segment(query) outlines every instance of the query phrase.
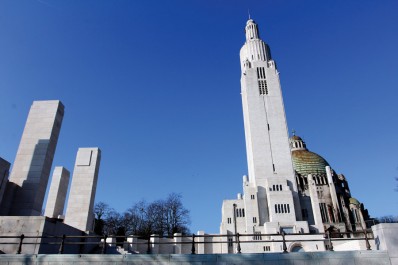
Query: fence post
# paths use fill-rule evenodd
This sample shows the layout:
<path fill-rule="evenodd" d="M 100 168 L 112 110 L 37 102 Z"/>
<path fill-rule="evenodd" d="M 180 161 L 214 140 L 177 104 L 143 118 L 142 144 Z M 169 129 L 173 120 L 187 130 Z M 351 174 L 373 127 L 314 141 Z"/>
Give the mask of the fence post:
<path fill-rule="evenodd" d="M 239 253 L 241 253 L 240 238 L 239 240 L 240 234 L 238 233 L 236 234 L 237 244 L 237 253 L 241 254 Z"/>
<path fill-rule="evenodd" d="M 149 236 L 147 243 L 147 254 L 151 254 L 150 237 Z"/>
<path fill-rule="evenodd" d="M 17 254 L 21 254 L 23 241 L 24 237 L 24 234 L 21 234 L 20 239 L 19 245 L 18 248 Z"/>
<path fill-rule="evenodd" d="M 195 234 L 192 234 L 192 243 L 191 254 L 195 254 Z"/>
<path fill-rule="evenodd" d="M 105 241 L 103 243 L 102 254 L 106 254 L 107 244 L 106 240 L 107 242 L 107 235 L 104 235 L 103 240 Z"/>
<path fill-rule="evenodd" d="M 329 247 L 330 245 L 329 251 L 333 251 L 333 246 L 331 238 L 331 231 L 329 230 L 327 230 L 327 233 L 329 241 Z"/>
<path fill-rule="evenodd" d="M 367 230 L 363 230 L 364 232 L 365 237 L 366 245 L 367 250 L 371 250 L 371 248 L 367 235 Z"/>
<path fill-rule="evenodd" d="M 66 236 L 64 233 L 62 236 L 61 246 L 60 244 L 59 253 L 57 254 L 63 254 L 64 250 L 64 245 Z"/>
<path fill-rule="evenodd" d="M 287 247 L 285 237 L 285 231 L 282 231 L 281 236 L 282 234 L 283 246 L 283 253 L 287 253 L 288 251 L 287 252 Z"/>

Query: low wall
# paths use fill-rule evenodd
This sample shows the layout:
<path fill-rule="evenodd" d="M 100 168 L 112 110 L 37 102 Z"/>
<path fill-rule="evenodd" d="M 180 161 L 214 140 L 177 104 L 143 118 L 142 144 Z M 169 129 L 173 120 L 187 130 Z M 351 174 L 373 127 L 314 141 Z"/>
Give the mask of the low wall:
<path fill-rule="evenodd" d="M 387 251 L 354 251 L 336 252 L 327 251 L 323 252 L 311 252 L 293 253 L 241 254 L 214 254 L 192 255 L 177 254 L 169 255 L 147 255 L 143 254 L 111 255 L 72 255 L 68 254 L 62 255 L 12 255 L 8 254 L 0 255 L 0 264 L 9 265 L 29 264 L 42 265 L 81 264 L 100 264 L 104 265 L 108 264 L 129 265 L 143 265 L 147 264 L 153 265 L 157 264 L 168 265 L 194 264 L 203 265 L 256 264 L 278 264 L 291 265 L 295 264 L 306 265 L 332 264 L 381 265 L 392 265 Z"/>
<path fill-rule="evenodd" d="M 375 250 L 383 250 L 388 252 L 391 260 L 391 264 L 398 265 L 398 223 L 384 223 L 372 226 L 375 244 Z"/>
<path fill-rule="evenodd" d="M 5 237 L 9 236 L 14 237 L 19 237 L 22 233 L 25 236 L 22 247 L 22 254 L 53 254 L 58 253 L 61 244 L 51 244 L 55 241 L 56 242 L 61 241 L 61 239 L 48 238 L 28 238 L 31 237 L 37 237 L 44 236 L 52 237 L 56 236 L 61 238 L 63 234 L 70 236 L 82 236 L 87 234 L 75 228 L 63 223 L 56 219 L 40 216 L 0 216 L 0 236 Z M 83 253 L 92 253 L 90 252 L 97 244 L 87 244 L 83 245 L 77 244 L 73 245 L 69 243 L 81 243 L 81 238 L 68 238 L 69 244 L 65 245 L 64 253 L 68 254 Z M 17 253 L 20 240 L 19 238 L 0 238 L 0 253 L 11 254 L 15 254 Z M 86 238 L 86 242 L 90 240 Z"/>

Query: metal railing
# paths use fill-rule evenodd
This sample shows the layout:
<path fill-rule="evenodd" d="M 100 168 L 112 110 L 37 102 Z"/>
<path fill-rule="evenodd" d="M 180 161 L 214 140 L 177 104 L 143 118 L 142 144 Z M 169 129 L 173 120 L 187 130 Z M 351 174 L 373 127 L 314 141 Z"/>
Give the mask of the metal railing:
<path fill-rule="evenodd" d="M 287 242 L 323 242 L 327 246 L 327 250 L 334 251 L 333 242 L 342 241 L 365 240 L 366 250 L 371 250 L 368 234 L 372 234 L 373 239 L 372 231 L 370 229 L 365 231 L 341 233 L 342 232 L 335 233 L 328 230 L 324 234 L 302 233 L 292 233 L 286 234 L 285 232 L 274 234 L 242 234 L 238 233 L 234 234 L 210 235 L 198 235 L 192 234 L 191 236 L 183 235 L 176 235 L 171 238 L 166 238 L 170 240 L 177 238 L 186 239 L 183 241 L 155 242 L 155 238 L 161 239 L 163 238 L 155 235 L 148 238 L 139 237 L 131 235 L 129 236 L 112 236 L 108 235 L 100 236 L 92 236 L 88 235 L 82 236 L 70 236 L 66 235 L 58 236 L 26 236 L 22 234 L 19 236 L 0 236 L 0 245 L 18 245 L 16 254 L 21 254 L 25 245 L 58 245 L 58 254 L 64 254 L 65 246 L 71 245 L 84 246 L 90 245 L 100 247 L 100 254 L 107 254 L 107 246 L 128 244 L 133 245 L 146 245 L 146 253 L 150 255 L 155 245 L 170 245 L 183 244 L 181 245 L 191 244 L 191 254 L 196 254 L 196 249 L 195 245 L 200 244 L 226 244 L 235 246 L 236 253 L 242 253 L 241 245 L 249 243 L 282 243 L 283 253 L 287 253 Z M 313 236 L 322 235 L 322 239 L 306 239 L 303 237 L 309 235 Z M 205 242 L 205 238 L 221 238 L 220 241 Z M 41 239 L 40 242 L 25 242 L 29 239 Z M 254 238 L 251 240 L 242 240 L 243 237 L 248 238 Z M 114 239 L 118 242 L 109 242 L 108 239 Z M 128 238 L 137 240 L 137 242 L 129 241 Z M 195 240 L 203 237 L 202 241 Z M 294 240 L 288 238 L 294 236 Z M 304 239 L 298 239 L 301 235 Z M 363 235 L 363 237 L 358 237 L 358 235 Z M 270 239 L 261 239 L 265 237 Z M 41 241 L 46 238 L 45 242 Z"/>

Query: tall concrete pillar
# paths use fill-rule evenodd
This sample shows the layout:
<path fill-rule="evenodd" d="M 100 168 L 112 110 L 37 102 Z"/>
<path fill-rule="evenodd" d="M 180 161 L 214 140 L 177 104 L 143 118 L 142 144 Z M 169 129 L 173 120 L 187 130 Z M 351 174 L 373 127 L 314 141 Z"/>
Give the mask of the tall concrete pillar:
<path fill-rule="evenodd" d="M 332 176 L 332 172 L 330 166 L 326 166 L 327 180 L 328 178 L 329 188 L 330 192 L 333 206 L 333 211 L 336 222 L 341 222 L 342 220 L 341 215 L 341 211 L 338 202 L 335 185 L 334 184 Z"/>
<path fill-rule="evenodd" d="M 1 204 L 6 187 L 8 180 L 10 164 L 9 162 L 0 157 L 0 204 Z"/>
<path fill-rule="evenodd" d="M 34 101 L 29 112 L 28 116 L 9 180 L 14 188 L 12 203 L 9 204 L 8 215 L 23 216 L 41 215 L 42 208 L 51 168 L 64 114 L 64 106 L 59 100 L 52 100 L 50 101 Z"/>
<path fill-rule="evenodd" d="M 315 225 L 318 229 L 318 233 L 324 233 L 324 229 L 320 210 L 319 201 L 316 188 L 316 184 L 311 174 L 309 174 L 308 177 L 308 181 L 309 185 L 308 186 L 310 193 L 311 203 L 314 219 Z"/>
<path fill-rule="evenodd" d="M 57 218 L 58 216 L 63 214 L 65 201 L 69 183 L 70 173 L 66 168 L 62 167 L 55 167 L 52 177 L 50 189 L 49 191 L 44 215 L 51 218 Z"/>
<path fill-rule="evenodd" d="M 100 148 L 79 148 L 76 159 L 67 206 L 65 217 L 65 223 L 83 231 L 93 231 L 94 215 L 94 203 L 99 169 L 101 154 Z"/>

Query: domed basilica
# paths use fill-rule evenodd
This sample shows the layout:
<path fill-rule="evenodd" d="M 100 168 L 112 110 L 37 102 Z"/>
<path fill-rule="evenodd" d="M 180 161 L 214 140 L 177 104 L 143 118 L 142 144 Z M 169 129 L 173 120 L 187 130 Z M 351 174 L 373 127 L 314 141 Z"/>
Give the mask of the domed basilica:
<path fill-rule="evenodd" d="M 359 236 L 355 232 L 366 230 L 366 221 L 369 217 L 362 204 L 352 197 L 345 175 L 336 173 L 323 157 L 308 150 L 303 139 L 296 135 L 289 138 L 278 69 L 271 55 L 270 48 L 260 37 L 258 26 L 251 18 L 246 23 L 245 32 L 246 40 L 240 51 L 241 81 L 241 91 L 248 171 L 243 178 L 243 193 L 239 193 L 236 199 L 224 200 L 222 206 L 222 219 L 219 232 L 224 235 L 229 235 L 228 244 L 223 244 L 217 251 L 223 253 L 232 253 L 236 251 L 236 234 L 249 235 L 242 239 L 252 243 L 240 246 L 243 253 L 278 252 L 286 248 L 280 241 L 280 237 L 272 235 L 288 234 L 291 241 L 286 251 L 320 251 L 333 247 L 324 240 L 324 234 L 329 233 L 347 238 Z M 345 250 L 354 247 L 334 242 L 335 249 Z M 353 248 L 363 249 L 359 244 Z"/>
<path fill-rule="evenodd" d="M 304 141 L 299 136 L 293 135 L 290 139 L 290 145 L 293 165 L 296 175 L 296 179 L 302 210 L 302 214 L 303 220 L 307 220 L 311 224 L 315 224 L 315 219 L 320 217 L 315 215 L 314 211 L 311 207 L 311 200 L 318 200 L 320 208 L 320 216 L 325 228 L 331 227 L 341 232 L 352 232 L 366 228 L 365 220 L 369 219 L 368 211 L 363 208 L 363 204 L 359 203 L 355 198 L 351 197 L 351 195 L 347 180 L 343 174 L 336 174 L 329 164 L 324 158 L 317 154 L 308 150 Z M 309 178 L 312 178 L 316 186 L 316 193 L 311 194 L 309 187 Z M 310 198 L 314 196 L 317 198 Z"/>

